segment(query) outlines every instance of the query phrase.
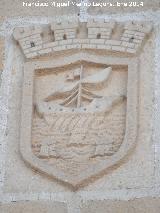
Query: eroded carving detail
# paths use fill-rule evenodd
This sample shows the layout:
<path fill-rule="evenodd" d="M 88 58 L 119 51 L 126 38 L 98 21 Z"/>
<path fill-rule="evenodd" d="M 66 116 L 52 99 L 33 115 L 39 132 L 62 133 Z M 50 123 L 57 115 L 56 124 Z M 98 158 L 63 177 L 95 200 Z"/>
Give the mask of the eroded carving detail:
<path fill-rule="evenodd" d="M 75 177 L 89 165 L 114 155 L 119 149 L 124 139 L 126 119 L 126 99 L 127 77 L 127 69 L 124 67 L 109 67 L 92 63 L 76 63 L 69 67 L 65 67 L 61 70 L 51 70 L 47 72 L 42 70 L 37 71 L 36 80 L 36 99 L 33 122 L 32 133 L 32 148 L 35 155 L 42 160 L 51 165 L 55 165 L 65 172 Z M 46 91 L 43 90 L 51 81 L 52 83 Z"/>
<path fill-rule="evenodd" d="M 99 20 L 89 19 L 87 23 L 81 23 L 77 20 L 70 22 L 56 22 L 51 24 L 44 27 L 40 26 L 35 26 L 24 28 L 15 28 L 13 35 L 15 39 L 20 45 L 27 59 L 33 58 L 44 55 L 54 54 L 55 52 L 64 51 L 72 49 L 92 49 L 103 50 L 111 52 L 125 53 L 130 55 L 135 54 L 142 48 L 143 44 L 146 40 L 152 29 L 151 23 L 135 22 L 121 24 L 114 21 Z"/>
<path fill-rule="evenodd" d="M 23 94 L 21 134 L 20 149 L 24 160 L 31 166 L 37 170 L 70 185 L 76 189 L 103 172 L 107 169 L 116 165 L 134 148 L 136 143 L 137 127 L 138 91 L 138 58 L 133 56 L 140 48 L 146 37 L 151 31 L 152 27 L 144 24 L 130 23 L 121 25 L 123 30 L 119 28 L 119 24 L 114 22 L 109 23 L 104 21 L 101 23 L 95 20 L 91 20 L 86 23 L 81 23 L 81 28 L 79 22 L 65 23 L 55 23 L 47 26 L 45 32 L 43 27 L 31 27 L 23 29 L 16 29 L 14 32 L 14 38 L 18 40 L 27 58 L 33 58 L 37 56 L 46 57 L 41 60 L 37 59 L 26 62 L 24 74 L 24 85 Z M 47 54 L 56 52 L 55 57 Z M 72 53 L 67 50 L 74 49 Z"/>

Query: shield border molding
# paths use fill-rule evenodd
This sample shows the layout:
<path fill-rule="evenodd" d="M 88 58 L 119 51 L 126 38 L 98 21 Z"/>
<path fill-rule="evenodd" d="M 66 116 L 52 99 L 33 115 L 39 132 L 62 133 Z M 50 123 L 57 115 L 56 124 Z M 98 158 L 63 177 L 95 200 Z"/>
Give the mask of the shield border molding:
<path fill-rule="evenodd" d="M 132 57 L 104 56 L 97 54 L 99 53 L 94 54 L 87 52 L 78 52 L 65 56 L 61 56 L 46 60 L 40 61 L 29 61 L 24 64 L 24 72 L 23 91 L 22 100 L 21 117 L 20 140 L 20 152 L 23 159 L 28 166 L 37 171 L 67 186 L 72 190 L 77 190 L 81 187 L 87 185 L 103 175 L 114 169 L 122 164 L 133 151 L 136 145 L 137 140 L 138 122 L 138 116 L 139 82 L 139 62 L 138 57 Z M 124 139 L 122 144 L 119 150 L 112 156 L 100 163 L 97 163 L 96 166 L 88 166 L 87 172 L 83 172 L 77 175 L 76 179 L 71 177 L 65 173 L 55 167 L 47 164 L 33 154 L 31 147 L 31 142 L 32 120 L 34 100 L 33 96 L 34 88 L 34 77 L 36 70 L 41 69 L 46 69 L 59 67 L 77 62 L 78 61 L 82 61 L 98 63 L 105 64 L 110 66 L 115 65 L 121 65 L 128 66 L 127 96 L 126 124 Z"/>

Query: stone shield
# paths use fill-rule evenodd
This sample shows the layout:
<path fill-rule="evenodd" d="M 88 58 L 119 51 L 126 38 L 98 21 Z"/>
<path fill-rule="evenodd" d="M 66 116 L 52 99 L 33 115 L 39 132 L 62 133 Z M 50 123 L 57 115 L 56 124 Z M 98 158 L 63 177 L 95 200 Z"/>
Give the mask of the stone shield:
<path fill-rule="evenodd" d="M 115 55 L 110 56 L 106 54 L 92 53 L 85 51 L 79 51 L 63 55 L 59 55 L 54 58 L 42 61 L 38 60 L 25 63 L 22 104 L 20 151 L 25 162 L 34 169 L 41 173 L 69 186 L 75 190 L 91 182 L 119 166 L 123 163 L 132 152 L 136 144 L 138 116 L 138 92 L 139 78 L 138 59 L 135 57 L 119 57 Z"/>

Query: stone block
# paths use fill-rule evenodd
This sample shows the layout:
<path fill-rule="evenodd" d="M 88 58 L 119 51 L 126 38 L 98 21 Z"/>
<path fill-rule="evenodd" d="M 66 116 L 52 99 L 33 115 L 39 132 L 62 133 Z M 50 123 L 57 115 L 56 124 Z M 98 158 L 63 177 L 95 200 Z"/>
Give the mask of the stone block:
<path fill-rule="evenodd" d="M 97 34 L 88 34 L 88 39 L 96 39 L 97 38 Z"/>
<path fill-rule="evenodd" d="M 112 50 L 117 51 L 124 52 L 125 51 L 125 47 L 119 46 L 112 46 Z"/>
<path fill-rule="evenodd" d="M 73 43 L 78 43 L 85 44 L 90 42 L 90 39 L 73 39 Z"/>
<path fill-rule="evenodd" d="M 26 58 L 33 58 L 37 56 L 39 54 L 36 52 L 32 52 L 34 53 L 28 53 L 26 54 Z"/>
<path fill-rule="evenodd" d="M 0 37 L 0 73 L 2 71 L 4 67 L 5 53 L 5 39 L 2 37 Z"/>
<path fill-rule="evenodd" d="M 120 45 L 121 43 L 121 41 L 115 40 L 108 40 L 104 43 L 106 44 L 113 45 Z"/>
<path fill-rule="evenodd" d="M 122 36 L 120 40 L 122 41 L 129 42 L 130 38 L 131 37 L 128 37 Z"/>
<path fill-rule="evenodd" d="M 11 83 L 10 88 L 8 123 L 9 132 L 7 138 L 4 169 L 4 177 L 0 178 L 0 187 L 3 183 L 3 188 L 0 212 L 4 213 L 49 212 L 66 212 L 70 213 L 80 212 L 84 213 L 101 212 L 132 212 L 133 207 L 136 213 L 141 211 L 141 203 L 146 211 L 150 208 L 142 201 L 132 205 L 132 201 L 117 201 L 120 199 L 147 194 L 149 190 L 155 186 L 155 151 L 151 139 L 152 130 L 151 125 L 153 93 L 152 83 L 154 67 L 154 59 L 153 42 L 148 42 L 146 36 L 146 43 L 143 47 L 144 51 L 139 50 L 137 55 L 133 43 L 116 40 L 109 40 L 104 43 L 105 39 L 87 39 L 87 31 L 81 34 L 80 30 L 86 30 L 85 24 L 79 30 L 78 39 L 64 40 L 57 42 L 53 42 L 52 35 L 44 35 L 42 49 L 36 52 L 38 46 L 29 48 L 24 51 L 28 60 L 24 59 L 19 47 L 14 44 L 13 59 L 10 54 L 9 62 L 17 74 L 6 80 Z M 29 40 L 21 39 L 23 44 L 30 45 Z M 65 31 L 61 28 L 58 36 Z M 104 36 L 109 32 L 103 29 Z M 56 205 L 54 200 L 61 200 Z M 73 34 L 72 29 L 65 28 Z M 37 35 L 31 38 L 38 39 Z M 82 45 L 83 50 L 79 51 Z M 30 50 L 36 51 L 31 53 Z"/>
<path fill-rule="evenodd" d="M 160 209 L 160 199 L 158 198 L 147 197 L 145 198 L 141 198 L 132 200 L 124 201 L 120 200 L 114 201 L 115 200 L 93 201 L 89 201 L 84 204 L 83 205 L 81 209 L 81 213 L 98 213 L 96 212 L 105 213 L 146 213 L 158 213 Z"/>
<path fill-rule="evenodd" d="M 136 49 L 128 48 L 127 47 L 126 52 L 135 54 L 137 51 Z"/>
<path fill-rule="evenodd" d="M 51 48 L 57 46 L 58 46 L 59 42 L 58 41 L 56 42 L 44 43 L 43 46 L 43 48 Z"/>
<path fill-rule="evenodd" d="M 133 39 L 133 43 L 138 44 L 140 45 L 142 42 L 142 40 L 138 39 Z"/>
<path fill-rule="evenodd" d="M 67 46 L 66 45 L 63 45 L 59 46 L 53 47 L 53 51 L 60 51 L 65 50 Z"/>
<path fill-rule="evenodd" d="M 152 24 L 151 23 L 147 23 L 147 24 L 144 22 L 130 22 L 126 23 L 124 28 L 128 30 L 132 31 L 136 30 L 134 31 L 138 31 L 142 33 L 150 33 L 152 29 Z"/>
<path fill-rule="evenodd" d="M 77 48 L 77 44 L 69 44 L 65 46 L 67 47 L 65 48 L 70 49 L 76 49 Z"/>
<path fill-rule="evenodd" d="M 103 39 L 90 39 L 90 43 L 97 44 L 104 44 L 105 40 Z"/>
<path fill-rule="evenodd" d="M 42 27 L 40 26 L 33 26 L 29 27 L 25 27 L 27 28 L 22 27 L 16 28 L 14 30 L 13 35 L 16 41 L 17 40 L 22 39 L 33 35 L 38 34 L 40 35 L 42 32 Z"/>
<path fill-rule="evenodd" d="M 73 39 L 66 39 L 68 40 L 63 40 L 58 42 L 58 45 L 71 44 L 73 43 Z"/>
<path fill-rule="evenodd" d="M 48 48 L 38 51 L 39 54 L 47 54 L 52 52 L 52 49 L 51 48 Z"/>
<path fill-rule="evenodd" d="M 23 201 L 19 202 L 14 202 L 6 204 L 0 204 L 0 212 L 3 213 L 33 213 L 31 212 L 38 213 L 67 213 L 67 208 L 65 203 L 56 202 L 48 201 Z"/>
<path fill-rule="evenodd" d="M 122 42 L 122 44 L 121 45 L 125 47 L 134 48 L 135 46 L 135 44 L 130 42 Z"/>
<path fill-rule="evenodd" d="M 54 30 L 69 29 L 77 28 L 78 26 L 78 21 L 76 20 L 74 21 L 70 21 L 72 22 L 68 21 L 64 22 L 63 20 L 63 22 L 51 23 L 51 28 L 54 32 Z"/>
<path fill-rule="evenodd" d="M 104 20 L 98 21 L 93 19 L 89 19 L 87 23 L 87 27 L 90 28 L 98 28 L 96 27 L 101 28 L 109 28 L 113 29 L 115 26 L 115 22 L 114 21 L 108 22 L 104 22 Z"/>
<path fill-rule="evenodd" d="M 64 29 L 61 33 L 61 30 L 59 33 L 59 30 L 56 30 L 54 34 L 55 38 L 55 41 L 62 40 L 67 40 L 72 38 L 76 38 L 76 29 L 75 29 L 72 31 L 68 29 Z"/>
<path fill-rule="evenodd" d="M 38 45 L 34 47 L 30 48 L 29 47 L 30 52 L 32 52 L 40 50 L 43 48 L 42 45 L 43 44 L 39 45 Z"/>
<path fill-rule="evenodd" d="M 106 40 L 110 39 L 110 35 L 101 35 L 101 39 L 106 39 Z"/>
<path fill-rule="evenodd" d="M 82 44 L 82 48 L 87 49 L 92 49 L 96 48 L 96 44 Z"/>
<path fill-rule="evenodd" d="M 105 49 L 105 45 L 101 45 L 99 43 L 96 47 L 97 49 L 104 50 Z"/>

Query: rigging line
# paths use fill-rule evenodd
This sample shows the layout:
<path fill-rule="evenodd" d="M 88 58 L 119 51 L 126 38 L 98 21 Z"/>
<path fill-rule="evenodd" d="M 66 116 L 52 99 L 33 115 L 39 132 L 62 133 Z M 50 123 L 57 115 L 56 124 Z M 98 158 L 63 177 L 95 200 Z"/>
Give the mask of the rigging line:
<path fill-rule="evenodd" d="M 85 86 L 83 86 L 82 89 L 84 93 L 85 94 L 93 97 L 94 98 L 101 98 L 103 96 L 97 95 L 91 92 L 87 89 L 86 90 Z"/>
<path fill-rule="evenodd" d="M 82 82 L 81 84 L 82 80 L 82 77 L 83 67 L 81 64 L 80 73 L 80 80 L 78 86 L 79 84 L 78 95 L 77 104 L 77 108 L 80 107 L 81 107 L 81 100 L 82 86 Z"/>
<path fill-rule="evenodd" d="M 78 98 L 78 93 L 71 101 L 64 105 L 67 106 L 68 106 L 72 103 Z"/>
<path fill-rule="evenodd" d="M 86 95 L 82 94 L 81 98 L 89 101 L 91 101 L 95 98 L 90 97 Z"/>
<path fill-rule="evenodd" d="M 60 104 L 60 105 L 64 105 L 68 103 L 68 102 L 72 100 L 72 98 L 74 98 L 78 93 L 78 87 L 77 89 L 74 93 L 69 96 L 61 103 Z"/>
<path fill-rule="evenodd" d="M 67 97 L 68 95 L 68 93 L 74 92 L 78 87 L 78 83 L 74 83 L 74 85 L 71 90 L 67 91 L 68 90 L 64 91 L 57 91 L 50 95 L 46 98 L 43 100 L 46 102 L 50 102 L 48 101 L 54 100 L 59 98 L 59 96 L 62 96 Z"/>

